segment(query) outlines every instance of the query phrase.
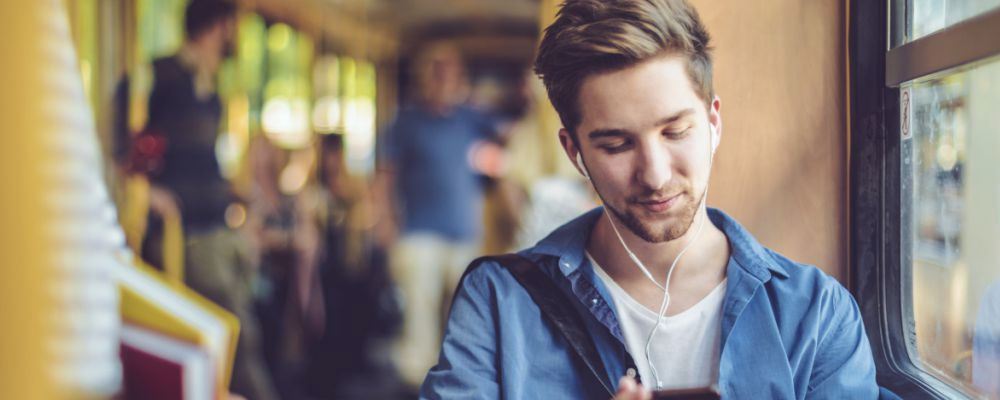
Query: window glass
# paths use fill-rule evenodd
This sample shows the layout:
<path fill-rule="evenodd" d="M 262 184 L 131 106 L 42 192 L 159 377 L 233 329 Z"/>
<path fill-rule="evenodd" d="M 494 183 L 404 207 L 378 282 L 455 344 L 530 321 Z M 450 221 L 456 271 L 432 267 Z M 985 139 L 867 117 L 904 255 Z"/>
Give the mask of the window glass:
<path fill-rule="evenodd" d="M 342 58 L 343 76 L 342 94 L 344 98 L 343 119 L 348 169 L 353 173 L 362 175 L 371 173 L 374 168 L 375 120 L 376 71 L 374 65 L 367 61 Z"/>
<path fill-rule="evenodd" d="M 148 96 L 153 84 L 152 62 L 158 58 L 168 56 L 177 51 L 183 42 L 184 34 L 183 18 L 187 0 L 137 0 L 136 5 L 136 19 L 137 39 L 134 66 L 131 77 L 131 94 L 130 117 L 129 126 L 134 131 L 141 130 L 145 124 L 147 109 Z"/>
<path fill-rule="evenodd" d="M 251 132 L 258 132 L 267 57 L 266 50 L 267 29 L 263 17 L 252 13 L 243 13 L 238 16 L 236 34 L 236 51 L 234 56 L 223 61 L 218 74 L 218 92 L 225 110 L 225 115 L 216 145 L 216 153 L 223 176 L 234 180 L 237 185 L 244 184 L 238 175 L 246 170 L 242 167 L 247 160 L 247 151 L 249 147 Z"/>
<path fill-rule="evenodd" d="M 1000 6 L 1000 0 L 909 0 L 901 7 L 894 7 L 893 13 L 902 13 L 899 18 L 893 20 L 905 25 L 898 31 L 902 34 L 894 41 L 893 45 L 898 46 L 920 38 L 970 18 L 984 13 Z"/>
<path fill-rule="evenodd" d="M 911 141 L 912 153 L 904 151 L 903 170 L 912 172 L 912 193 L 903 188 L 904 199 L 912 194 L 910 232 L 912 243 L 912 300 L 914 319 L 916 356 L 923 368 L 968 393 L 1000 398 L 1000 210 L 1000 111 L 1000 62 L 996 60 L 934 79 L 902 86 L 901 91 L 901 120 L 903 139 Z"/>
<path fill-rule="evenodd" d="M 278 146 L 290 149 L 304 148 L 309 145 L 312 135 L 310 112 L 312 96 L 312 87 L 309 80 L 312 76 L 312 63 L 314 52 L 314 44 L 310 37 L 286 24 L 278 23 L 269 27 L 267 31 L 267 66 L 261 115 L 261 126 L 265 135 Z"/>
<path fill-rule="evenodd" d="M 96 114 L 99 103 L 96 91 L 94 89 L 94 84 L 98 75 L 98 38 L 99 34 L 98 23 L 98 8 L 95 0 L 77 0 L 67 2 L 70 18 L 71 30 L 78 59 L 80 72 L 83 83 L 84 92 L 92 111 Z"/>

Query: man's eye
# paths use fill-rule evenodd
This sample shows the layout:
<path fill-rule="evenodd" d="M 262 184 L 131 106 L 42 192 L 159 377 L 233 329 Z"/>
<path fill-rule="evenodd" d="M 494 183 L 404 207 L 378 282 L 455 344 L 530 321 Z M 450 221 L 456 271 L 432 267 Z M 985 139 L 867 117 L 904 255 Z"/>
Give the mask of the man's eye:
<path fill-rule="evenodd" d="M 690 133 L 691 129 L 692 128 L 686 128 L 686 129 L 679 131 L 664 131 L 664 135 L 668 138 L 673 139 L 680 139 L 685 137 Z"/>
<path fill-rule="evenodd" d="M 626 141 L 618 141 L 620 142 L 605 143 L 598 146 L 609 153 L 616 153 L 621 152 L 627 150 L 629 143 Z"/>

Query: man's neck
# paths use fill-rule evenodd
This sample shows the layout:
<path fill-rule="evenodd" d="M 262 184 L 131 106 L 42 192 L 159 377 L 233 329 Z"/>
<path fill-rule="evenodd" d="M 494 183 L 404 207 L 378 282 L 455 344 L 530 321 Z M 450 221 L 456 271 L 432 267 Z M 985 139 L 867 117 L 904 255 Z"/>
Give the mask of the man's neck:
<path fill-rule="evenodd" d="M 218 50 L 213 48 L 213 44 L 206 40 L 193 40 L 187 41 L 181 46 L 180 55 L 184 63 L 197 72 L 211 75 L 215 73 L 221 61 Z"/>
<path fill-rule="evenodd" d="M 221 61 L 218 50 L 213 48 L 212 43 L 204 39 L 185 42 L 179 53 L 179 60 L 193 73 L 196 97 L 203 99 L 211 95 L 215 89 L 215 74 Z"/>
<path fill-rule="evenodd" d="M 702 206 L 686 233 L 677 239 L 660 243 L 650 243 L 637 236 L 619 220 L 615 218 L 615 224 L 628 247 L 643 264 L 659 284 L 663 285 L 669 269 L 677 256 L 690 242 L 690 246 L 678 262 L 672 277 L 672 286 L 690 281 L 721 281 L 725 276 L 725 269 L 730 253 L 728 241 L 724 233 L 713 224 L 708 218 L 706 210 Z M 631 259 L 614 232 L 607 215 L 602 215 L 592 230 L 587 247 L 588 251 L 608 274 L 624 286 L 641 281 L 648 281 L 647 277 Z M 699 224 L 704 224 L 701 234 L 698 236 Z"/>
<path fill-rule="evenodd" d="M 457 106 L 445 101 L 434 101 L 425 99 L 421 102 L 420 106 L 429 114 L 440 117 L 446 117 L 453 113 Z"/>

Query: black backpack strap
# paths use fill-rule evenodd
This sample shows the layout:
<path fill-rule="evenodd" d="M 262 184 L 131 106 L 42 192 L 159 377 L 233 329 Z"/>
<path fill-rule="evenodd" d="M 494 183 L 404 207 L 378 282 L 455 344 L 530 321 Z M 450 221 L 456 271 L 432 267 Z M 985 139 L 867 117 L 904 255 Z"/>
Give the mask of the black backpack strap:
<path fill-rule="evenodd" d="M 543 316 L 552 323 L 569 344 L 577 358 L 585 365 L 592 375 L 610 395 L 614 396 L 613 386 L 607 381 L 603 373 L 604 369 L 603 362 L 592 339 L 588 333 L 583 319 L 564 293 L 550 278 L 543 273 L 536 263 L 518 254 L 506 254 L 502 255 L 482 257 L 474 261 L 466 273 L 485 261 L 493 261 L 505 267 L 525 289 L 540 309 Z"/>

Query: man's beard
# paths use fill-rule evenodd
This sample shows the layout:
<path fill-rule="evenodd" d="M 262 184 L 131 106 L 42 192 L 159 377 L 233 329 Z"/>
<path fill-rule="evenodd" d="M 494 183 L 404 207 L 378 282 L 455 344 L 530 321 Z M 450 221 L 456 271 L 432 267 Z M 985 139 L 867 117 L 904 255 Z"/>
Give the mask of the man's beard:
<path fill-rule="evenodd" d="M 637 236 L 650 243 L 661 243 L 671 241 L 682 237 L 691 227 L 700 205 L 702 196 L 698 196 L 696 201 L 689 201 L 682 206 L 677 217 L 677 222 L 660 229 L 656 228 L 625 208 L 624 212 L 605 200 L 604 207 L 612 212 L 617 219 L 623 222 L 630 231 Z M 635 201 L 626 199 L 626 204 L 635 204 Z M 682 196 L 688 197 L 686 190 Z"/>

